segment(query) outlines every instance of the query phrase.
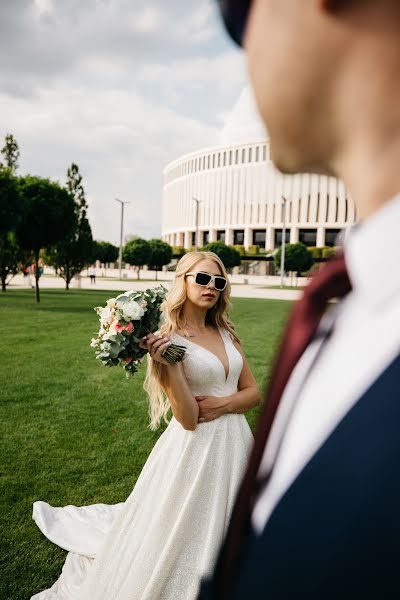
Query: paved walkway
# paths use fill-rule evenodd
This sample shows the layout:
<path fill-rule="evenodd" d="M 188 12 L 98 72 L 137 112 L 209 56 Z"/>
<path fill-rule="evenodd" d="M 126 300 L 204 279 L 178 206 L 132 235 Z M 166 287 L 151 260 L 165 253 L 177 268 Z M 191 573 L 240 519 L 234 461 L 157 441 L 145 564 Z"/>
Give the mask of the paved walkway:
<path fill-rule="evenodd" d="M 247 278 L 248 283 L 239 283 L 234 281 L 240 276 L 236 276 L 231 278 L 232 292 L 232 297 L 237 297 L 288 300 L 296 300 L 301 294 L 301 287 L 299 290 L 285 289 L 278 289 L 265 287 L 267 278 L 269 285 L 279 285 L 279 278 L 271 277 L 268 278 L 252 276 Z M 161 284 L 169 289 L 172 283 L 172 278 L 164 279 L 164 273 L 160 273 L 157 282 L 153 279 L 145 281 L 146 280 L 108 278 L 96 276 L 96 285 L 91 284 L 89 277 L 81 277 L 81 289 L 112 290 L 140 289 L 141 290 Z M 44 275 L 40 280 L 40 289 L 49 288 L 61 289 L 66 287 L 63 279 L 52 275 Z M 9 286 L 10 289 L 25 289 L 29 287 L 26 279 L 21 275 L 17 275 L 12 280 Z M 70 285 L 71 288 L 77 288 L 77 281 L 73 279 Z M 145 277 L 144 273 L 140 276 Z"/>

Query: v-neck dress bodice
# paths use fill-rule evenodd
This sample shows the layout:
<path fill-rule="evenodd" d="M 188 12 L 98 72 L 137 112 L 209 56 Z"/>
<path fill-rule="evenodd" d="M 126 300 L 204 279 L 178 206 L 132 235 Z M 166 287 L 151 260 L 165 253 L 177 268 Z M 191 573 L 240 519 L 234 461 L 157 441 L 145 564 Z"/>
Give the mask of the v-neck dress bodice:
<path fill-rule="evenodd" d="M 227 377 L 226 375 L 225 368 L 221 360 L 215 353 L 200 345 L 176 333 L 171 336 L 172 341 L 186 347 L 186 351 L 183 361 L 183 366 L 188 383 L 193 395 L 208 395 L 221 396 L 233 394 L 238 391 L 238 382 L 243 365 L 242 357 L 239 351 L 235 347 L 231 339 L 229 332 L 224 328 L 218 328 L 224 344 L 229 366 Z"/>
<path fill-rule="evenodd" d="M 48 539 L 69 551 L 61 575 L 52 587 L 33 596 L 33 600 L 196 600 L 201 577 L 211 573 L 228 525 L 236 494 L 252 447 L 253 437 L 245 416 L 241 414 L 230 413 L 208 422 L 199 423 L 194 431 L 185 430 L 174 417 L 157 441 L 144 466 L 127 501 L 115 505 L 99 504 L 80 506 L 53 507 L 42 501 L 34 502 L 33 518 Z M 243 363 L 241 354 L 235 347 L 227 330 L 221 328 L 220 332 L 224 342 L 229 364 L 228 377 L 222 363 L 216 354 L 176 334 L 169 337 L 186 348 L 183 366 L 192 395 L 226 396 L 236 392 Z M 90 473 L 91 480 L 95 481 L 95 474 Z"/>

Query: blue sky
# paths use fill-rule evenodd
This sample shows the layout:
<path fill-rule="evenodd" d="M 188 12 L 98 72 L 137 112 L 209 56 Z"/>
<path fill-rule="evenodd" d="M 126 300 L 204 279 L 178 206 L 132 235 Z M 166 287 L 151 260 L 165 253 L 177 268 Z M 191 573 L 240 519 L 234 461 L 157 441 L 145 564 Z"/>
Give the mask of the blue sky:
<path fill-rule="evenodd" d="M 20 172 L 47 176 L 64 183 L 66 170 L 72 161 L 78 164 L 83 176 L 94 237 L 116 243 L 119 238 L 119 209 L 114 197 L 131 202 L 126 208 L 125 234 L 135 234 L 147 238 L 160 236 L 161 231 L 162 171 L 167 163 L 190 151 L 230 141 L 243 141 L 263 135 L 247 85 L 245 62 L 242 52 L 232 45 L 223 30 L 213 0 L 84 0 L 16 0 L 1 4 L 0 101 L 0 137 L 11 131 L 16 138 L 21 149 Z"/>

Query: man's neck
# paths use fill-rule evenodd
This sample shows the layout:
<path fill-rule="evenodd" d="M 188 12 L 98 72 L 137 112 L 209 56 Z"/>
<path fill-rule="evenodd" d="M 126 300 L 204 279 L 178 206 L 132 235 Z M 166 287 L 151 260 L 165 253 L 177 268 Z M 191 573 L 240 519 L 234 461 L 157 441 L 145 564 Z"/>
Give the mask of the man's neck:
<path fill-rule="evenodd" d="M 364 140 L 357 144 L 354 139 L 349 145 L 348 151 L 343 154 L 335 171 L 344 182 L 356 206 L 358 220 L 365 220 L 395 195 L 400 192 L 400 132 L 398 137 L 387 140 L 386 144 L 369 144 Z"/>

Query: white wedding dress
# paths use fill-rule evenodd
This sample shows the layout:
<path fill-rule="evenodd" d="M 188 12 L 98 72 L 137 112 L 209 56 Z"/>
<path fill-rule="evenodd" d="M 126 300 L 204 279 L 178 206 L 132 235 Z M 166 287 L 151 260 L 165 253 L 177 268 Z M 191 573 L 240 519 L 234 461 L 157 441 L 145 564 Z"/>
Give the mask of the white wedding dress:
<path fill-rule="evenodd" d="M 44 535 L 53 542 L 68 551 L 61 575 L 51 588 L 34 595 L 31 600 L 191 600 L 196 598 L 201 577 L 211 571 L 228 524 L 236 493 L 254 440 L 244 414 L 227 414 L 210 422 L 199 423 L 195 431 L 185 430 L 176 419 L 172 418 L 167 428 L 159 438 L 148 458 L 132 492 L 125 502 L 114 505 L 99 504 L 77 507 L 73 506 L 53 507 L 42 501 L 33 503 L 33 518 Z M 223 364 L 215 354 L 177 334 L 171 339 L 188 348 L 182 364 L 193 395 L 227 396 L 236 392 L 243 362 L 226 329 L 220 328 L 229 363 L 229 372 L 226 378 Z"/>

